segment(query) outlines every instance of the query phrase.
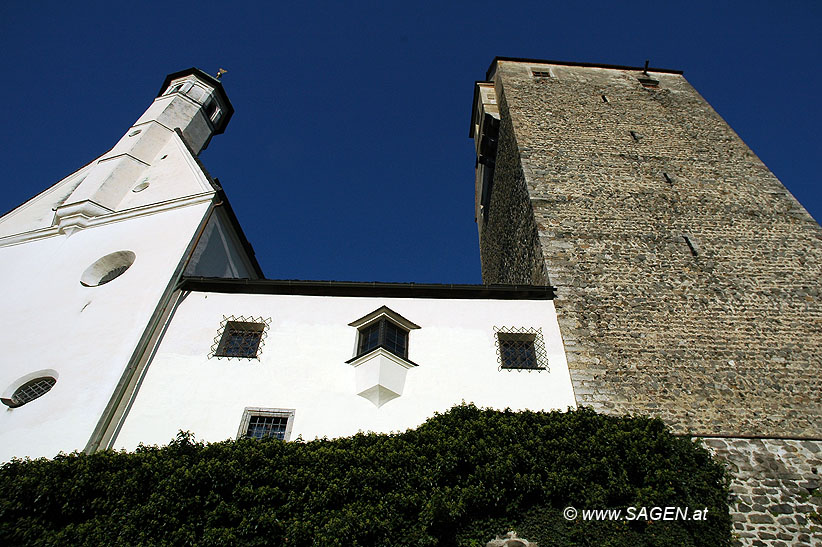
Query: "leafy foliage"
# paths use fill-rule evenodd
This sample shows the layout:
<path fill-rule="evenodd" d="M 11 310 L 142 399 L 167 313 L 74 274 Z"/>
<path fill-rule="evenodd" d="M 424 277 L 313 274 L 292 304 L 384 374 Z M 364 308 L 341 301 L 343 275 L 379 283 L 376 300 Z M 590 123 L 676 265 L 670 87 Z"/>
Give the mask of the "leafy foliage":
<path fill-rule="evenodd" d="M 140 446 L 134 453 L 108 451 L 92 454 L 61 455 L 51 460 L 15 460 L 0 467 L 0 545 L 196 544 L 201 545 L 481 545 L 511 529 L 541 545 L 730 545 L 727 480 L 723 469 L 706 451 L 688 439 L 673 436 L 659 419 L 602 416 L 589 409 L 546 413 L 483 410 L 463 404 L 434 417 L 415 430 L 389 435 L 368 433 L 342 439 L 288 442 L 244 439 L 204 445 L 182 431 L 166 448 Z M 708 509 L 708 520 L 567 521 L 561 512 L 568 506 L 584 509 L 672 506 Z"/>

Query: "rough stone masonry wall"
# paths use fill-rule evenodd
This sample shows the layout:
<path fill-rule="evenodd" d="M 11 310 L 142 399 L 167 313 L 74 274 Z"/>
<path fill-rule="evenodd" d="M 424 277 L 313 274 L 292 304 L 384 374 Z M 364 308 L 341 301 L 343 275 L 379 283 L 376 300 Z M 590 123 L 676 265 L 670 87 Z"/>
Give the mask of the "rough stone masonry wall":
<path fill-rule="evenodd" d="M 550 285 L 546 274 L 534 212 L 529 197 L 530 190 L 527 186 L 519 158 L 518 148 L 510 117 L 503 117 L 501 121 L 492 193 L 487 212 L 487 221 L 482 229 L 483 236 L 480 240 L 480 250 L 483 278 L 486 282 L 515 284 Z"/>
<path fill-rule="evenodd" d="M 682 76 L 659 74 L 660 89 L 643 89 L 634 72 L 552 65 L 552 78 L 533 78 L 528 64 L 499 61 L 494 81 L 502 120 L 490 220 L 481 237 L 484 282 L 534 282 L 539 268 L 528 261 L 542 260 L 546 277 L 557 289 L 556 306 L 577 401 L 602 411 L 658 415 L 682 434 L 713 436 L 704 442 L 733 472 L 731 505 L 738 542 L 747 545 L 822 545 L 819 518 L 819 465 L 822 430 L 822 316 L 819 300 L 822 277 L 822 229 Z M 534 252 L 528 237 L 531 214 L 540 246 Z M 524 246 L 514 252 L 504 248 L 519 242 Z"/>
<path fill-rule="evenodd" d="M 731 506 L 734 523 L 734 533 L 739 543 L 756 546 L 785 547 L 799 545 L 822 545 L 822 445 L 821 441 L 729 438 L 712 438 L 701 440 L 711 452 L 728 463 L 733 473 Z"/>
<path fill-rule="evenodd" d="M 822 310 L 819 299 L 822 282 L 822 229 L 681 75 L 659 74 L 660 89 L 645 89 L 630 71 L 552 65 L 552 78 L 533 78 L 526 63 L 499 61 L 494 81 L 502 120 L 489 226 L 482 236 L 484 282 L 529 282 L 536 266 L 526 263 L 539 253 L 486 253 L 489 248 L 512 245 L 527 232 L 522 216 L 532 210 L 547 275 L 559 294 L 555 301 L 578 402 L 601 410 L 659 415 L 681 433 L 709 435 L 822 438 Z M 527 188 L 530 203 L 524 203 L 520 188 Z"/>

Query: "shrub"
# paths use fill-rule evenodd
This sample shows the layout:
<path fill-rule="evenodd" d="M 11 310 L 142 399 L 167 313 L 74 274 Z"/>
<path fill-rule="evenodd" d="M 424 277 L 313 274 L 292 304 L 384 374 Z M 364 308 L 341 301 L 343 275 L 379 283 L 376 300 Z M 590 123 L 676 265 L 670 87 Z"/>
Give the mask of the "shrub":
<path fill-rule="evenodd" d="M 167 447 L 140 447 L 133 453 L 106 451 L 93 454 L 60 455 L 52 460 L 15 460 L 0 467 L 0 545 L 49 544 L 347 545 L 483 545 L 495 536 L 512 529 L 541 545 L 730 545 L 727 480 L 723 468 L 693 441 L 672 435 L 659 419 L 604 416 L 585 408 L 567 412 L 499 412 L 462 404 L 432 418 L 414 430 L 392 435 L 367 433 L 341 439 L 287 442 L 246 439 L 205 444 L 182 432 Z M 708 508 L 707 520 L 565 520 L 562 510 L 569 505 L 581 509 L 673 507 Z"/>

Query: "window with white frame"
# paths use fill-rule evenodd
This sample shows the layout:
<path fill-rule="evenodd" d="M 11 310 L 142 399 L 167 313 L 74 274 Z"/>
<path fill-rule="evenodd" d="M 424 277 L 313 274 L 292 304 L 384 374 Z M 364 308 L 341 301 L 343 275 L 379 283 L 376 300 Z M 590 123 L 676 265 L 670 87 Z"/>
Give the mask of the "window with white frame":
<path fill-rule="evenodd" d="M 257 439 L 274 438 L 279 440 L 288 441 L 291 435 L 295 413 L 295 409 L 280 409 L 253 407 L 245 407 L 238 432 L 237 438 L 252 438 Z"/>

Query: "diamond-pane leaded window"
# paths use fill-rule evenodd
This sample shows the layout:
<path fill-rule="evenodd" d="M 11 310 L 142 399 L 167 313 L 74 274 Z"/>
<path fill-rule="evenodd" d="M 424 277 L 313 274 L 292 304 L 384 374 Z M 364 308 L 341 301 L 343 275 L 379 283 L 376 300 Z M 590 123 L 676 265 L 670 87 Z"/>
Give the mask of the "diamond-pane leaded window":
<path fill-rule="evenodd" d="M 15 390 L 10 399 L 3 399 L 3 403 L 12 408 L 19 407 L 32 401 L 40 397 L 52 389 L 56 382 L 55 378 L 48 376 L 34 379 L 27 382 Z"/>
<path fill-rule="evenodd" d="M 547 370 L 547 359 L 541 329 L 525 328 L 496 328 L 496 344 L 498 352 L 498 358 L 501 370 Z"/>
<path fill-rule="evenodd" d="M 262 346 L 270 319 L 237 317 L 232 316 L 224 318 L 221 324 L 221 329 L 216 338 L 210 356 L 232 358 L 259 359 Z"/>

